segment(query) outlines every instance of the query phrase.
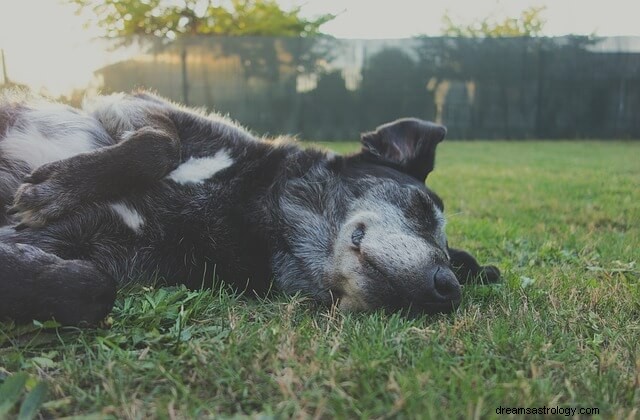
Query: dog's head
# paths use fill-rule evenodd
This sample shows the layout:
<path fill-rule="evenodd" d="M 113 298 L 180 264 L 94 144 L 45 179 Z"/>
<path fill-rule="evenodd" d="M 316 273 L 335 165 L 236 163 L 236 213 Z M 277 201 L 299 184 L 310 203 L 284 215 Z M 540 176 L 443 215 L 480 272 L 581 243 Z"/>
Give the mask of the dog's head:
<path fill-rule="evenodd" d="M 378 127 L 375 131 L 361 135 L 362 150 L 355 155 L 337 158 L 324 173 L 309 171 L 303 179 L 291 182 L 282 207 L 289 216 L 290 226 L 297 226 L 288 237 L 288 248 L 292 255 L 276 274 L 291 282 L 289 286 L 314 293 L 328 292 L 341 308 L 352 310 L 365 310 L 379 308 L 429 313 L 448 312 L 456 308 L 460 301 L 460 285 L 450 266 L 448 252 L 442 200 L 425 186 L 425 180 L 434 167 L 436 145 L 444 139 L 447 130 L 439 125 L 416 119 L 403 119 Z M 319 284 L 305 288 L 303 282 L 316 277 Z M 295 279 L 285 269 L 293 269 Z"/>
<path fill-rule="evenodd" d="M 379 127 L 375 131 L 362 135 L 362 151 L 347 161 L 349 182 L 355 185 L 357 198 L 352 202 L 337 235 L 333 252 L 333 278 L 335 293 L 340 297 L 340 307 L 351 309 L 365 309 L 381 307 L 431 313 L 452 311 L 460 302 L 460 286 L 449 264 L 442 200 L 425 186 L 425 180 L 434 167 L 436 145 L 445 138 L 446 129 L 439 125 L 415 119 L 402 119 Z M 370 182 L 359 183 L 363 176 L 370 177 Z"/>

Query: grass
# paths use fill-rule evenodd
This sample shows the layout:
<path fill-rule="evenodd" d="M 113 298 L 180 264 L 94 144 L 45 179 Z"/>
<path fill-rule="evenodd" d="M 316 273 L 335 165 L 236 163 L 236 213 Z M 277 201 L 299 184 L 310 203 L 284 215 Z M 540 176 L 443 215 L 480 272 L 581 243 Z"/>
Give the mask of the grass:
<path fill-rule="evenodd" d="M 566 407 L 598 408 L 600 417 L 638 418 L 640 403 L 640 202 L 640 143 L 602 142 L 444 142 L 440 147 L 436 170 L 428 182 L 445 199 L 450 244 L 471 250 L 482 262 L 500 265 L 505 281 L 497 286 L 465 286 L 461 308 L 454 314 L 409 320 L 395 315 L 335 313 L 297 297 L 274 296 L 262 302 L 217 291 L 189 291 L 182 288 L 156 289 L 133 288 L 121 294 L 111 318 L 100 329 L 82 330 L 37 324 L 25 326 L 0 325 L 0 417 L 39 412 L 44 418 L 87 414 L 91 418 L 182 418 L 220 416 L 346 418 L 434 418 L 497 417 L 497 407 Z M 355 144 L 333 144 L 342 151 L 353 149 Z"/>

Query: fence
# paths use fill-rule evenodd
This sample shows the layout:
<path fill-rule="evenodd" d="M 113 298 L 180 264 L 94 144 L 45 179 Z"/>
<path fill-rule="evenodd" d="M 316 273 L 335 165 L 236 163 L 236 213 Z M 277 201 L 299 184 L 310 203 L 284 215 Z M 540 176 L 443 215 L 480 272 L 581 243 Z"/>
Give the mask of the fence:
<path fill-rule="evenodd" d="M 147 42 L 144 53 L 99 69 L 96 73 L 106 91 L 130 90 L 136 87 L 149 87 L 170 98 L 226 113 L 259 133 L 292 133 L 306 139 L 356 139 L 359 133 L 398 117 L 413 116 L 441 122 L 448 126 L 450 138 L 550 139 L 561 138 L 640 138 L 640 38 L 609 38 L 595 39 L 582 37 L 497 39 L 419 38 L 400 40 L 341 40 L 326 38 L 193 37 L 171 43 Z"/>

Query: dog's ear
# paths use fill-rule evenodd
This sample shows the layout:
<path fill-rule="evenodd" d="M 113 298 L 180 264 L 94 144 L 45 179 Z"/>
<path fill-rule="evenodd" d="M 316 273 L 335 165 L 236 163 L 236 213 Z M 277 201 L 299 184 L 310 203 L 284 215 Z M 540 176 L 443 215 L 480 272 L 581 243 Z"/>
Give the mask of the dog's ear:
<path fill-rule="evenodd" d="M 446 134 L 446 127 L 437 124 L 413 118 L 405 118 L 379 126 L 375 131 L 361 134 L 362 154 L 371 156 L 378 160 L 396 165 L 403 171 L 421 181 L 425 180 L 434 167 L 436 145 L 443 140 Z"/>

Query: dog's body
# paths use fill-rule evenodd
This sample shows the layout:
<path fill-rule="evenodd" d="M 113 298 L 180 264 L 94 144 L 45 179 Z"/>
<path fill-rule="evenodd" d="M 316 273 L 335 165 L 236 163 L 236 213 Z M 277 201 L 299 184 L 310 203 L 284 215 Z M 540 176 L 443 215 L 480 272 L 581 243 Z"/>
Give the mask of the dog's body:
<path fill-rule="evenodd" d="M 193 288 L 208 286 L 217 278 L 237 289 L 264 294 L 274 278 L 276 287 L 288 293 L 300 292 L 326 304 L 339 300 L 341 307 L 352 309 L 388 308 L 440 313 L 455 308 L 460 300 L 460 287 L 452 268 L 462 281 L 479 275 L 492 282 L 500 276 L 494 267 L 480 267 L 468 253 L 447 248 L 441 200 L 423 184 L 433 165 L 436 145 L 444 138 L 445 128 L 418 120 L 400 120 L 363 136 L 363 151 L 346 158 L 311 149 L 303 150 L 291 142 L 261 140 L 224 118 L 196 113 L 145 93 L 99 97 L 81 111 L 59 105 L 36 105 L 22 98 L 0 102 L 0 222 L 7 226 L 0 228 L 0 316 L 21 320 L 54 317 L 62 323 L 96 322 L 111 310 L 117 285 L 129 281 L 160 280 L 166 284 L 181 283 Z"/>

